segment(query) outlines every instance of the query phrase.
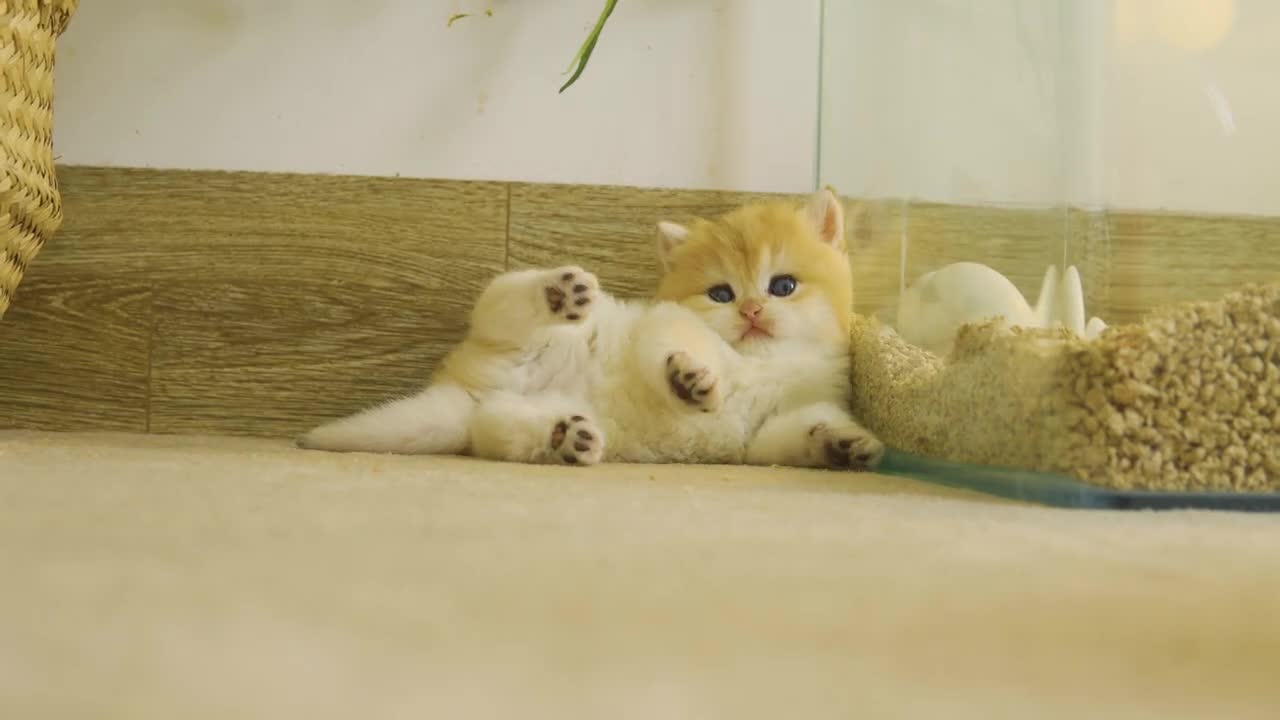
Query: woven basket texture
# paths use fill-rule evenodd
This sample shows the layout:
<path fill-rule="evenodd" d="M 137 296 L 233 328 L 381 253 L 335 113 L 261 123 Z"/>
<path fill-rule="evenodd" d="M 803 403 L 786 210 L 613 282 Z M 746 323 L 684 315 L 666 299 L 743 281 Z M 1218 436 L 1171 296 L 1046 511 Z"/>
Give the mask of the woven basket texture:
<path fill-rule="evenodd" d="M 52 111 L 54 59 L 56 39 L 65 28 L 79 0 L 0 0 L 0 177 L 0 317 L 7 310 L 25 271 L 44 243 L 49 240 L 61 223 L 62 211 L 53 158 L 52 140 L 53 118 Z"/>

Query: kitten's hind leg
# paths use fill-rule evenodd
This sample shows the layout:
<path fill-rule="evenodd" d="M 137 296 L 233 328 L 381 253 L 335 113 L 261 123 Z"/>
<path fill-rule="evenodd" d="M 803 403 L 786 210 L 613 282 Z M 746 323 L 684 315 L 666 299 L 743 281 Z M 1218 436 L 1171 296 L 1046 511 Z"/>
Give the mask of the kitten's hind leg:
<path fill-rule="evenodd" d="M 770 418 L 763 424 L 749 443 L 746 463 L 757 465 L 780 465 L 800 467 L 824 467 L 859 470 L 869 470 L 878 465 L 885 447 L 875 436 L 852 419 L 847 412 L 833 403 L 817 403 L 781 413 Z"/>
<path fill-rule="evenodd" d="M 567 266 L 550 270 L 542 269 L 514 271 L 500 275 L 489 284 L 477 301 L 471 317 L 472 333 L 484 338 L 521 346 L 534 330 L 547 326 L 581 324 L 591 315 L 601 296 L 597 277 L 576 266 Z"/>
<path fill-rule="evenodd" d="M 457 454 L 467 450 L 468 429 L 476 404 L 469 394 L 459 386 L 449 382 L 430 386 L 415 396 L 393 401 L 323 425 L 300 437 L 296 443 L 301 448 L 336 451 L 417 454 Z"/>
<path fill-rule="evenodd" d="M 523 397 L 507 393 L 500 393 L 486 397 L 477 410 L 471 425 L 471 445 L 474 456 L 497 460 L 544 464 L 572 464 L 588 465 L 600 462 L 603 456 L 605 441 L 603 433 L 590 418 L 591 414 L 582 402 L 556 395 Z"/>

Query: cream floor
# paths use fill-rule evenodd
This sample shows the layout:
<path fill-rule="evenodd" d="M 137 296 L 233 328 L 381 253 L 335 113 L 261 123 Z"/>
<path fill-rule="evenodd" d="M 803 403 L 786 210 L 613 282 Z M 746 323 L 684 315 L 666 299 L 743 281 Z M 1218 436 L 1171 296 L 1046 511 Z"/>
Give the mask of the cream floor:
<path fill-rule="evenodd" d="M 10 718 L 961 717 L 989 718 L 1112 717 L 1275 717 L 1280 699 L 1280 517 L 1206 513 L 1110 513 L 1055 510 L 1009 503 L 880 476 L 769 469 L 632 466 L 563 469 L 494 464 L 459 458 L 417 458 L 309 453 L 270 440 L 0 432 L 0 717 Z"/>

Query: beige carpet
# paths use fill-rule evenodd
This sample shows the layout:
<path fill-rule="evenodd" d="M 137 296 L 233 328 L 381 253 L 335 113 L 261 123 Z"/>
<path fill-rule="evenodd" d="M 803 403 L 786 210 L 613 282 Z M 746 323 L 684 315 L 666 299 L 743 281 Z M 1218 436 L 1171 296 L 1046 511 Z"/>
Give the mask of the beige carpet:
<path fill-rule="evenodd" d="M 1097 513 L 1022 506 L 877 476 L 761 469 L 664 467 L 538 468 L 454 459 L 312 454 L 271 441 L 0 432 L 0 717 L 8 718 L 961 717 L 1275 717 L 1280 697 L 1280 517 L 1201 513 Z"/>

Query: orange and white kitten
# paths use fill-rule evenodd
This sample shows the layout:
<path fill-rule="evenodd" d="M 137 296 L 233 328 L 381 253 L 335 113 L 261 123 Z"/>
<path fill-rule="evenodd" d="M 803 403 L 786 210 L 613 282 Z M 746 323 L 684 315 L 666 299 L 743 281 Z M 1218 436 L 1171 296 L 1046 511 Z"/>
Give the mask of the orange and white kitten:
<path fill-rule="evenodd" d="M 330 450 L 472 455 L 515 462 L 589 464 L 602 461 L 771 464 L 810 467 L 872 468 L 880 459 L 884 446 L 849 415 L 849 336 L 852 296 L 841 205 L 831 192 L 821 191 L 803 209 L 782 201 L 750 204 L 713 220 L 698 220 L 688 226 L 659 222 L 658 249 L 664 273 L 654 302 L 624 302 L 600 291 L 596 277 L 577 266 L 510 272 L 497 277 L 482 294 L 473 310 L 469 335 L 447 357 L 429 387 L 418 394 L 319 427 L 298 440 L 301 447 Z"/>

